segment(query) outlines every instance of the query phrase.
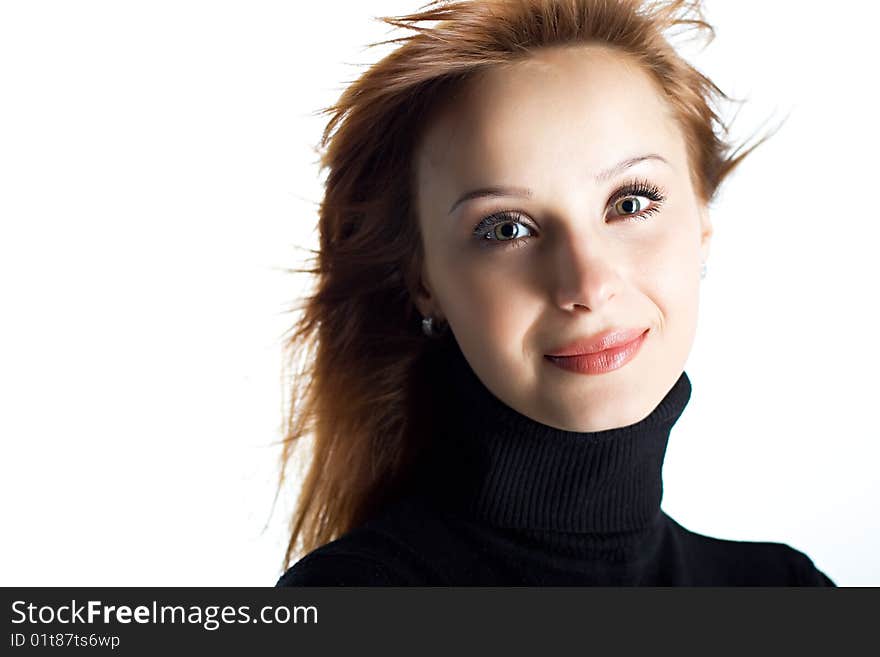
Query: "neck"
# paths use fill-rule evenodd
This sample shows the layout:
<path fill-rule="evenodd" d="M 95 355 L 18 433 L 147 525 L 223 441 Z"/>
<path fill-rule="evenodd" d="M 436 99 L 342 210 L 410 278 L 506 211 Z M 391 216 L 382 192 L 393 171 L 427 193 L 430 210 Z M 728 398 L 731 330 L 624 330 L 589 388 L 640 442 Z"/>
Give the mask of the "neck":
<path fill-rule="evenodd" d="M 663 490 L 661 473 L 670 431 L 689 400 L 692 385 L 684 372 L 651 413 L 636 424 L 595 432 L 572 432 L 545 425 L 510 408 L 487 389 L 473 371 L 453 339 L 449 339 L 449 348 L 437 353 L 433 398 L 437 409 L 431 445 L 423 460 L 422 485 L 435 501 L 450 510 L 493 527 L 530 532 L 552 532 L 570 534 L 613 534 L 644 531 L 657 525 Z"/>

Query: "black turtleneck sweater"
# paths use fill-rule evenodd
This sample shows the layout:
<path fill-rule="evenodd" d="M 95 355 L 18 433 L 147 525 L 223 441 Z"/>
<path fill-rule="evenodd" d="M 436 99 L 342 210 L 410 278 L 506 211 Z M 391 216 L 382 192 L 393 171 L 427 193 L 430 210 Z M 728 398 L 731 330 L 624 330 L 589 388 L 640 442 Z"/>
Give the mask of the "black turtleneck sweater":
<path fill-rule="evenodd" d="M 277 586 L 432 586 L 436 585 L 521 586 L 597 585 L 602 586 L 736 586 L 835 586 L 805 554 L 783 543 L 724 540 L 697 534 L 680 525 L 662 510 L 662 467 L 670 432 L 689 400 L 692 386 L 685 371 L 650 414 L 633 425 L 596 432 L 572 432 L 545 425 L 517 412 L 494 396 L 473 372 L 453 337 L 449 337 L 436 354 L 433 404 L 439 411 L 411 487 L 362 525 L 307 554 L 282 575 Z"/>

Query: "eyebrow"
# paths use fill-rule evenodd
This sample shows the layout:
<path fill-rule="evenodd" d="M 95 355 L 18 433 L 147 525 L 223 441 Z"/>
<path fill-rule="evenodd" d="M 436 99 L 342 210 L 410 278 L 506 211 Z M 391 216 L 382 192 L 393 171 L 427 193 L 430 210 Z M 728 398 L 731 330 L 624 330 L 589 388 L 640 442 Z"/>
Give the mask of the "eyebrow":
<path fill-rule="evenodd" d="M 473 199 L 485 197 L 516 196 L 530 198 L 534 195 L 530 188 L 503 186 L 491 186 L 470 191 L 466 193 L 453 203 L 449 210 L 448 215 L 452 213 L 460 204 Z M 656 160 L 661 161 L 671 166 L 669 162 L 660 155 L 653 153 L 626 159 L 613 166 L 594 174 L 594 179 L 597 184 L 605 182 L 627 169 L 645 160 Z"/>

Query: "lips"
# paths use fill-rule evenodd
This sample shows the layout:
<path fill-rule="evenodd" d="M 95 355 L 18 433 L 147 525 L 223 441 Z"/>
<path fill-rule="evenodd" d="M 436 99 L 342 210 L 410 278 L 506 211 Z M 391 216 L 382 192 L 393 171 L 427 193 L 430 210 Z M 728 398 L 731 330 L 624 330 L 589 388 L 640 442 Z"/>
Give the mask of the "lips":
<path fill-rule="evenodd" d="M 639 327 L 635 328 L 619 328 L 611 329 L 589 336 L 576 339 L 545 355 L 557 357 L 597 353 L 608 349 L 620 347 L 635 340 L 647 331 L 648 327 Z"/>

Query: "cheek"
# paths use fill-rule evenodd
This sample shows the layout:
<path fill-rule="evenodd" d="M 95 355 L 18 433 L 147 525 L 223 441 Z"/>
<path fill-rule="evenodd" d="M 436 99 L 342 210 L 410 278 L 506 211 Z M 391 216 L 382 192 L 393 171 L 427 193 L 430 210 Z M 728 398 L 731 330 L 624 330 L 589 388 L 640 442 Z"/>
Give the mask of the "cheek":
<path fill-rule="evenodd" d="M 444 268 L 443 307 L 451 323 L 455 326 L 460 338 L 472 342 L 493 341 L 501 350 L 506 343 L 512 349 L 522 338 L 533 321 L 532 316 L 538 314 L 537 300 L 531 293 L 527 282 L 512 275 L 503 267 L 489 267 L 478 262 L 479 255 L 472 254 L 454 261 L 440 264 Z"/>
<path fill-rule="evenodd" d="M 661 314 L 667 337 L 679 336 L 684 342 L 692 339 L 696 322 L 699 297 L 699 278 L 700 256 L 697 243 L 690 234 L 670 234 L 668 239 L 657 245 L 646 258 L 646 269 L 643 273 L 644 290 L 657 306 Z"/>
<path fill-rule="evenodd" d="M 678 252 L 672 252 L 656 251 L 651 257 L 642 273 L 642 278 L 648 290 L 665 301 L 667 304 L 677 306 L 687 302 L 692 298 L 696 289 L 693 282 L 698 278 L 699 269 L 698 258 Z"/>

